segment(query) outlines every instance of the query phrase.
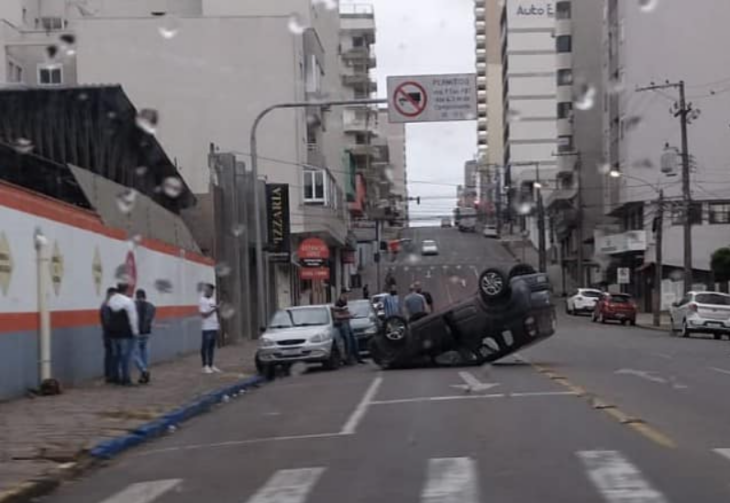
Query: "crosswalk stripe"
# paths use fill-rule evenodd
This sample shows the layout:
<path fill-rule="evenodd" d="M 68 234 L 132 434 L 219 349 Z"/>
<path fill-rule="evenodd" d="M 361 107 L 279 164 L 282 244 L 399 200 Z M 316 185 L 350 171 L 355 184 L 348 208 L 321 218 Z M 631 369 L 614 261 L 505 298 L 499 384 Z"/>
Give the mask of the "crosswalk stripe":
<path fill-rule="evenodd" d="M 310 468 L 280 470 L 274 474 L 260 490 L 249 499 L 247 503 L 304 503 L 308 495 L 324 472 L 325 468 L 320 467 Z"/>
<path fill-rule="evenodd" d="M 477 503 L 479 499 L 478 495 L 477 474 L 475 462 L 469 458 L 461 457 L 459 458 L 436 458 L 429 460 L 427 477 L 427 481 L 422 493 L 421 503 Z"/>
<path fill-rule="evenodd" d="M 589 477 L 602 495 L 605 501 L 609 503 L 666 503 L 665 497 L 651 486 L 643 477 L 640 471 L 617 451 L 581 451 L 576 453 L 587 469 Z"/>
<path fill-rule="evenodd" d="M 716 448 L 718 449 L 714 449 L 714 452 L 730 460 L 730 448 Z"/>
<path fill-rule="evenodd" d="M 103 503 L 151 503 L 155 500 L 181 483 L 181 479 L 171 479 L 167 480 L 159 480 L 132 484 L 122 491 L 103 501 Z"/>

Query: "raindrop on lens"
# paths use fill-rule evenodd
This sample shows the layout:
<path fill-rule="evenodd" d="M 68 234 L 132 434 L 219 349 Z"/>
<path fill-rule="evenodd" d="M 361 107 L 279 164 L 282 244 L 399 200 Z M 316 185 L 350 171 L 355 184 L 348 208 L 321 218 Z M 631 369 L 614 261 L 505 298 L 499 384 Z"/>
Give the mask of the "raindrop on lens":
<path fill-rule="evenodd" d="M 642 12 L 648 13 L 654 11 L 658 5 L 659 1 L 657 0 L 638 0 L 639 7 Z"/>
<path fill-rule="evenodd" d="M 305 373 L 307 369 L 307 365 L 305 363 L 301 362 L 297 362 L 292 365 L 289 372 L 291 377 L 295 377 L 300 376 Z"/>
<path fill-rule="evenodd" d="M 509 121 L 514 122 L 520 121 L 522 117 L 520 111 L 513 109 L 509 109 L 508 112 L 508 117 Z"/>
<path fill-rule="evenodd" d="M 229 395 L 223 395 L 222 400 L 223 403 L 227 403 L 230 402 L 230 398 Z"/>
<path fill-rule="evenodd" d="M 151 135 L 155 135 L 157 131 L 157 127 L 159 120 L 159 115 L 157 111 L 153 109 L 141 109 L 138 114 L 135 121 L 137 126 L 141 129 L 146 133 Z"/>
<path fill-rule="evenodd" d="M 173 289 L 172 283 L 168 280 L 164 279 L 157 279 L 154 284 L 156 290 L 161 293 L 171 293 Z"/>
<path fill-rule="evenodd" d="M 287 26 L 290 32 L 296 35 L 302 35 L 306 29 L 306 27 L 302 19 L 298 14 L 294 13 L 289 18 Z"/>
<path fill-rule="evenodd" d="M 147 173 L 148 169 L 146 166 L 137 166 L 139 167 L 135 168 L 135 174 L 140 177 L 145 175 Z"/>
<path fill-rule="evenodd" d="M 179 31 L 180 25 L 179 21 L 177 17 L 168 15 L 163 17 L 162 24 L 158 27 L 158 31 L 163 38 L 168 40 L 173 38 L 177 35 Z"/>
<path fill-rule="evenodd" d="M 215 266 L 215 272 L 218 277 L 225 277 L 231 274 L 232 270 L 230 266 L 226 263 L 222 262 Z"/>
<path fill-rule="evenodd" d="M 611 171 L 611 165 L 608 163 L 606 163 L 605 162 L 598 165 L 598 172 L 603 175 L 608 175 Z"/>
<path fill-rule="evenodd" d="M 645 158 L 637 161 L 632 164 L 633 168 L 644 169 L 652 169 L 654 165 L 650 158 Z"/>
<path fill-rule="evenodd" d="M 420 257 L 417 255 L 412 253 L 407 255 L 406 260 L 409 263 L 413 265 L 418 263 L 420 261 Z"/>
<path fill-rule="evenodd" d="M 575 107 L 582 111 L 586 111 L 592 109 L 595 103 L 596 93 L 596 88 L 589 84 L 583 84 L 581 91 L 578 95 L 575 101 Z"/>
<path fill-rule="evenodd" d="M 225 319 L 229 319 L 233 317 L 235 314 L 235 308 L 231 305 L 227 303 L 222 303 L 220 307 L 219 311 L 221 318 Z"/>
<path fill-rule="evenodd" d="M 34 148 L 34 146 L 30 140 L 25 138 L 17 138 L 14 143 L 13 147 L 15 151 L 21 154 L 28 154 L 32 152 Z"/>
<path fill-rule="evenodd" d="M 75 46 L 76 42 L 76 37 L 72 34 L 66 33 L 68 34 L 62 34 L 59 38 L 61 45 L 61 49 L 65 56 L 70 57 L 74 56 L 76 54 L 76 50 Z"/>
<path fill-rule="evenodd" d="M 528 202 L 524 202 L 517 205 L 517 212 L 521 215 L 526 215 L 532 212 L 532 204 Z"/>
<path fill-rule="evenodd" d="M 386 178 L 390 183 L 394 183 L 394 170 L 392 167 L 388 167 L 384 169 L 384 174 Z"/>
<path fill-rule="evenodd" d="M 136 199 L 137 193 L 134 189 L 130 189 L 124 191 L 117 195 L 116 200 L 119 211 L 123 214 L 129 214 L 133 210 Z"/>
<path fill-rule="evenodd" d="M 177 426 L 173 425 L 169 425 L 167 431 L 168 429 L 168 433 L 173 433 L 177 431 Z"/>
<path fill-rule="evenodd" d="M 183 184 L 182 180 L 178 177 L 167 177 L 163 182 L 163 190 L 165 194 L 169 197 L 174 199 L 179 197 L 183 190 Z"/>
<path fill-rule="evenodd" d="M 246 227 L 242 224 L 238 224 L 232 228 L 232 233 L 235 237 L 239 237 L 243 235 L 245 231 Z"/>
<path fill-rule="evenodd" d="M 609 81 L 608 90 L 610 94 L 619 94 L 625 90 L 625 84 L 623 80 L 619 78 L 614 78 Z"/>

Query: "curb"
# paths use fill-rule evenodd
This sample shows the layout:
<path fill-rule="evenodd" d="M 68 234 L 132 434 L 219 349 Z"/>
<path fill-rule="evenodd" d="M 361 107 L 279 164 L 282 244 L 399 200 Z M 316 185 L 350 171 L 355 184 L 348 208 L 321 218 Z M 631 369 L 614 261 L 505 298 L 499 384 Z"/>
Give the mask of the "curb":
<path fill-rule="evenodd" d="M 251 388 L 255 388 L 268 381 L 260 376 L 255 376 L 240 382 L 208 393 L 154 420 L 144 424 L 121 436 L 99 443 L 87 453 L 83 451 L 79 453 L 80 460 L 62 465 L 48 474 L 24 482 L 15 488 L 0 494 L 0 503 L 24 503 L 51 493 L 64 481 L 78 476 L 104 461 L 108 461 L 127 450 L 165 434 L 171 429 L 192 418 L 208 411 L 216 404 L 227 401 L 228 397 L 244 392 Z"/>
<path fill-rule="evenodd" d="M 639 328 L 663 332 L 669 332 L 669 327 L 667 326 L 661 326 L 657 327 L 651 324 L 641 324 L 637 323 L 637 327 Z"/>

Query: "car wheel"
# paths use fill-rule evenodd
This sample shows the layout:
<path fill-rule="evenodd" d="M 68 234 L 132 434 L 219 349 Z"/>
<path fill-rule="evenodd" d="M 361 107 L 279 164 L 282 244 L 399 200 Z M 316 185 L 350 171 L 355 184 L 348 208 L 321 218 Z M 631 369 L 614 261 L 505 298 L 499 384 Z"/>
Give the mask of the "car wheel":
<path fill-rule="evenodd" d="M 329 358 L 324 364 L 324 369 L 332 371 L 336 370 L 341 367 L 342 361 L 342 357 L 340 354 L 339 348 L 335 342 L 333 342 L 332 347 Z"/>
<path fill-rule="evenodd" d="M 490 268 L 481 273 L 479 277 L 479 292 L 485 302 L 489 303 L 497 300 L 503 297 L 508 293 L 509 289 L 508 279 L 500 269 Z"/>
<path fill-rule="evenodd" d="M 270 381 L 274 380 L 276 376 L 276 369 L 275 365 L 262 362 L 257 355 L 255 358 L 255 364 L 258 374 Z"/>
<path fill-rule="evenodd" d="M 689 330 L 685 319 L 682 324 L 682 328 L 680 333 L 681 337 L 685 338 L 689 338 L 691 334 Z"/>
<path fill-rule="evenodd" d="M 630 323 L 631 326 L 636 326 L 636 321 L 635 319 L 631 319 L 629 323 Z"/>

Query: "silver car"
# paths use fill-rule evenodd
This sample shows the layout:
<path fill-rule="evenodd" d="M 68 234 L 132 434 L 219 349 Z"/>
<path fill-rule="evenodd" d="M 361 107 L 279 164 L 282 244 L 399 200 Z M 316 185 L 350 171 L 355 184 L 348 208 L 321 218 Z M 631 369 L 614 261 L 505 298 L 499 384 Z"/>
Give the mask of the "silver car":
<path fill-rule="evenodd" d="M 353 300 L 348 303 L 348 307 L 352 317 L 350 323 L 358 343 L 360 353 L 367 353 L 371 338 L 379 333 L 381 326 L 380 320 L 370 300 Z"/>
<path fill-rule="evenodd" d="M 716 292 L 688 292 L 683 298 L 672 304 L 670 315 L 671 333 L 678 333 L 683 337 L 688 337 L 693 333 L 708 333 L 713 335 L 715 339 L 721 339 L 724 334 L 730 336 L 730 295 Z"/>
<path fill-rule="evenodd" d="M 266 331 L 259 340 L 259 348 L 256 354 L 257 369 L 262 375 L 269 376 L 275 371 L 276 366 L 288 367 L 292 364 L 298 362 L 323 364 L 326 369 L 333 370 L 339 368 L 346 353 L 343 340 L 334 324 L 331 307 L 326 305 L 294 307 L 278 311 L 272 318 Z"/>

